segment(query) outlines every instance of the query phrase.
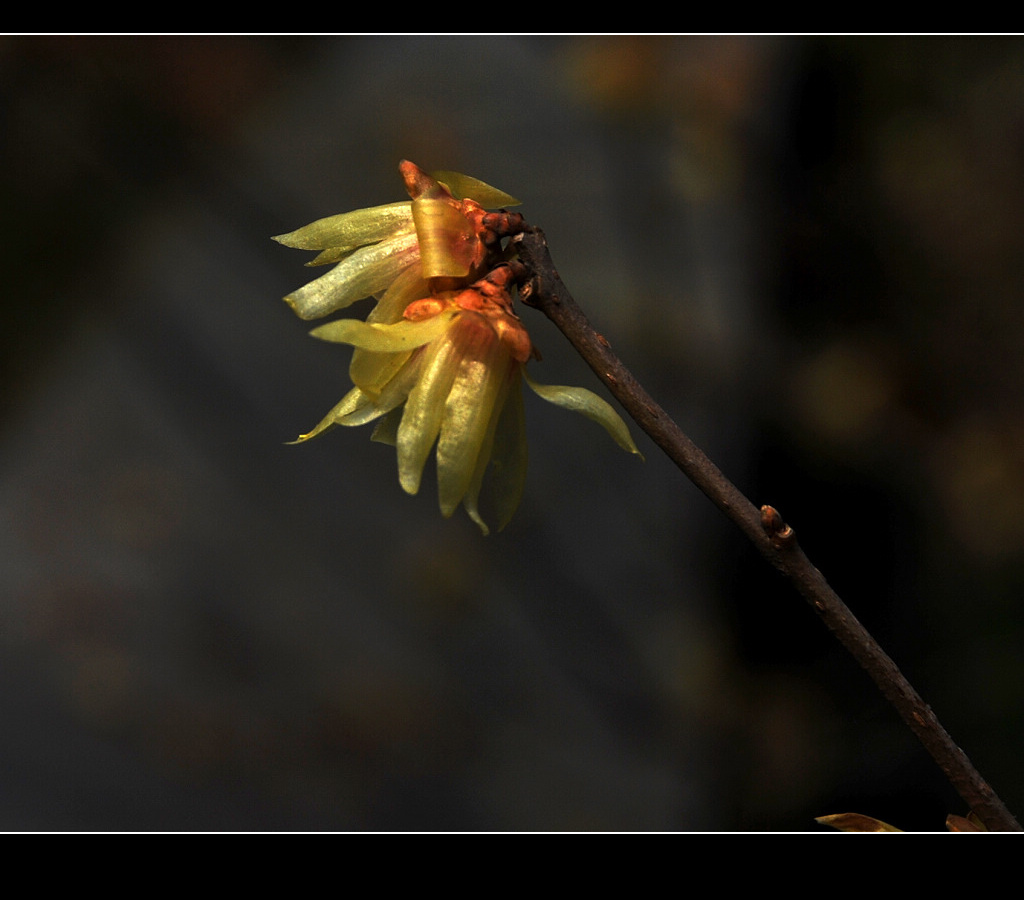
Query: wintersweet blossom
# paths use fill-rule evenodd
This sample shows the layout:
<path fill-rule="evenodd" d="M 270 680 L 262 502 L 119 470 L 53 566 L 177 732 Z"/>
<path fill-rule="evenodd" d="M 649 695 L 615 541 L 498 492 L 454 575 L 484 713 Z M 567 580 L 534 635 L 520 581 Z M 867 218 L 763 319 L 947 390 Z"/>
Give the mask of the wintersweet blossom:
<path fill-rule="evenodd" d="M 486 210 L 517 204 L 516 199 L 476 179 L 453 172 L 426 173 L 405 160 L 399 166 L 410 200 L 329 217 L 274 239 L 289 247 L 320 251 L 308 265 L 335 264 L 329 272 L 284 298 L 303 320 L 324 317 L 370 295 L 378 301 L 365 320 L 338 319 L 313 330 L 314 337 L 354 346 L 349 373 L 354 386 L 311 432 L 300 436 L 297 442 L 308 440 L 335 426 L 356 426 L 376 421 L 372 439 L 396 446 L 400 484 L 410 495 L 418 493 L 425 464 L 435 446 L 440 508 L 449 517 L 461 504 L 486 535 L 489 529 L 479 510 L 481 493 L 488 495 L 499 529 L 505 527 L 519 504 L 525 481 L 527 460 L 522 391 L 522 382 L 547 401 L 581 413 L 602 425 L 622 448 L 639 455 L 625 424 L 607 402 L 584 388 L 538 385 L 526 374 L 526 363 L 538 354 L 513 308 L 511 293 L 515 278 L 501 240 L 525 227 L 519 214 Z"/>
<path fill-rule="evenodd" d="M 579 412 L 601 424 L 622 448 L 639 454 L 623 421 L 605 401 L 584 388 L 540 385 L 530 379 L 524 368 L 534 353 L 530 338 L 513 310 L 509 289 L 513 272 L 503 264 L 465 290 L 441 293 L 409 303 L 398 322 L 386 324 L 341 319 L 319 327 L 311 334 L 325 340 L 349 344 L 364 352 L 361 365 L 351 367 L 355 386 L 302 441 L 315 437 L 334 426 L 356 426 L 378 420 L 372 438 L 396 446 L 400 484 L 409 494 L 417 494 L 426 462 L 435 443 L 440 510 L 448 518 L 461 503 L 485 535 L 489 530 L 479 510 L 481 491 L 486 485 L 499 530 L 506 525 L 519 505 L 526 477 L 527 453 L 521 385 L 524 380 L 541 398 Z"/>

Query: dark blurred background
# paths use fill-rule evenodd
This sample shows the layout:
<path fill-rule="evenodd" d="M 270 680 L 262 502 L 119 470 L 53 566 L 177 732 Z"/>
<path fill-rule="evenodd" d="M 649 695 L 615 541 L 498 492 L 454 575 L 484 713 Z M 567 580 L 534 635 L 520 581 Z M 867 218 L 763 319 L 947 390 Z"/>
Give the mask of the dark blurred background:
<path fill-rule="evenodd" d="M 587 422 L 527 396 L 532 468 L 522 509 L 504 533 L 483 538 L 463 513 L 441 519 L 431 475 L 417 498 L 400 491 L 393 452 L 356 428 L 291 447 L 347 390 L 347 350 L 312 340 L 280 298 L 316 274 L 270 237 L 329 214 L 404 198 L 397 161 L 467 172 L 519 197 L 527 220 L 544 228 L 564 281 L 639 378 L 754 502 L 777 505 L 814 561 L 898 663 L 1010 808 L 1024 813 L 1024 609 L 1024 42 L 1014 38 L 608 37 L 9 37 L 0 39 L 0 252 L 5 279 L 0 410 L 0 828 L 11 830 L 820 830 L 813 816 L 854 810 L 910 830 L 941 829 L 946 814 L 967 812 L 933 762 L 806 605 L 640 433 L 644 464 L 620 452 Z M 544 361 L 531 367 L 538 381 L 600 386 L 545 318 L 522 311 Z"/>

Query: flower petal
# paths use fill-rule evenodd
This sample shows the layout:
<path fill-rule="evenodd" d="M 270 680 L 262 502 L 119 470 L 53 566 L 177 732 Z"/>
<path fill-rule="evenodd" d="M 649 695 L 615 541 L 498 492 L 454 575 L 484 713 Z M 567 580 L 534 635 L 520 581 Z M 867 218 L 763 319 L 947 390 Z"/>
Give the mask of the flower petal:
<path fill-rule="evenodd" d="M 300 435 L 298 439 L 287 443 L 294 444 L 302 443 L 315 437 L 339 423 L 340 419 L 364 408 L 371 405 L 371 399 L 357 388 L 353 388 L 332 409 L 310 432 Z"/>
<path fill-rule="evenodd" d="M 525 380 L 532 390 L 543 399 L 561 407 L 581 413 L 601 425 L 624 450 L 642 457 L 634 442 L 625 423 L 609 404 L 592 392 L 584 388 L 555 385 L 542 385 L 534 382 L 524 370 Z"/>
<path fill-rule="evenodd" d="M 352 382 L 377 401 L 381 393 L 409 361 L 411 353 L 388 353 L 367 351 L 357 348 L 353 355 L 349 372 Z"/>
<path fill-rule="evenodd" d="M 424 278 L 445 277 L 462 278 L 468 275 L 482 247 L 471 222 L 454 206 L 450 198 L 419 197 L 412 204 L 412 213 L 419 242 L 421 263 Z"/>
<path fill-rule="evenodd" d="M 399 406 L 392 410 L 379 420 L 371 435 L 371 440 L 393 446 L 397 445 L 397 433 L 405 407 Z"/>
<path fill-rule="evenodd" d="M 397 433 L 396 441 L 400 483 L 407 493 L 417 494 L 420 484 L 423 467 L 440 429 L 445 407 L 445 403 L 457 370 L 458 355 L 450 338 L 446 336 L 427 346 L 420 364 L 419 380 L 409 395 Z"/>
<path fill-rule="evenodd" d="M 310 335 L 326 341 L 349 344 L 367 350 L 380 353 L 398 353 L 410 351 L 434 340 L 445 332 L 459 313 L 459 309 L 452 309 L 420 321 L 401 320 L 393 324 L 368 323 L 353 319 L 340 319 L 312 329 Z"/>
<path fill-rule="evenodd" d="M 475 178 L 451 171 L 441 171 L 432 173 L 433 178 L 446 186 L 457 199 L 469 198 L 474 200 L 486 209 L 493 209 L 510 206 L 520 205 L 520 201 L 510 195 Z"/>
<path fill-rule="evenodd" d="M 497 424 L 491 462 L 492 468 L 488 489 L 495 512 L 498 530 L 502 531 L 511 519 L 520 504 L 525 488 L 528 458 L 528 449 L 525 425 L 525 413 L 521 385 L 517 377 L 509 387 L 509 393 Z"/>
<path fill-rule="evenodd" d="M 511 361 L 490 325 L 480 317 L 467 315 L 459 322 L 457 342 L 463 354 L 446 403 L 436 451 L 440 507 L 443 516 L 450 517 L 466 495 L 472 484 L 495 410 L 496 402 L 509 372 Z"/>
<path fill-rule="evenodd" d="M 346 307 L 359 300 L 384 291 L 404 269 L 418 261 L 419 253 L 416 235 L 414 231 L 357 250 L 324 275 L 285 297 L 286 301 L 302 319 L 318 318 Z"/>
<path fill-rule="evenodd" d="M 357 387 L 352 389 L 321 421 L 314 429 L 290 443 L 295 444 L 304 442 L 335 426 L 351 427 L 366 424 L 387 415 L 404 404 L 416 380 L 418 368 L 415 364 L 410 364 L 393 377 L 376 398 L 368 394 Z"/>
<path fill-rule="evenodd" d="M 372 323 L 391 324 L 402 319 L 404 311 L 411 302 L 431 296 L 430 287 L 427 281 L 423 278 L 421 265 L 417 262 L 409 266 L 392 282 L 384 292 L 377 294 L 377 305 L 367 314 L 366 321 Z"/>
<path fill-rule="evenodd" d="M 479 512 L 479 496 L 486 477 L 487 493 L 497 517 L 499 532 L 507 525 L 519 504 L 524 490 L 528 457 L 521 385 L 518 370 L 513 370 L 505 380 L 498 397 L 485 440 L 478 459 L 472 482 L 463 501 L 463 505 L 471 519 L 478 524 L 485 536 L 490 531 Z"/>
<path fill-rule="evenodd" d="M 291 248 L 314 250 L 334 249 L 339 252 L 346 252 L 365 245 L 378 242 L 402 232 L 410 232 L 413 228 L 410 200 L 345 213 L 323 218 L 287 234 L 276 236 L 272 239 Z"/>
<path fill-rule="evenodd" d="M 349 256 L 355 251 L 350 248 L 329 248 L 322 251 L 314 258 L 306 262 L 304 266 L 311 267 L 317 267 L 325 265 L 339 263 Z"/>
<path fill-rule="evenodd" d="M 366 323 L 393 324 L 402 320 L 403 313 L 409 304 L 430 295 L 429 285 L 420 276 L 419 265 L 414 265 L 401 274 L 379 299 L 377 304 L 367 316 Z M 375 352 L 356 347 L 352 355 L 349 370 L 349 375 L 353 383 L 372 395 L 378 394 L 382 388 L 401 368 L 408 358 L 407 354 Z"/>

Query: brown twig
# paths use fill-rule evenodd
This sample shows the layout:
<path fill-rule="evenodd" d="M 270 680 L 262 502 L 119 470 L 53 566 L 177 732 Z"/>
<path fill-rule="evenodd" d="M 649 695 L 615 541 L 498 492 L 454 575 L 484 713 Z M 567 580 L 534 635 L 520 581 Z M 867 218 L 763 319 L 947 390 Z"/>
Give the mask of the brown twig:
<path fill-rule="evenodd" d="M 512 243 L 522 267 L 520 295 L 524 302 L 542 311 L 563 333 L 634 420 L 675 463 L 690 480 L 743 531 L 764 557 L 787 577 L 869 675 L 939 765 L 955 789 L 990 831 L 1022 831 L 1020 825 L 942 726 L 932 711 L 804 554 L 792 530 L 772 506 L 755 507 L 648 394 L 611 349 L 607 341 L 593 329 L 556 272 L 542 232 L 533 229 L 514 237 Z"/>

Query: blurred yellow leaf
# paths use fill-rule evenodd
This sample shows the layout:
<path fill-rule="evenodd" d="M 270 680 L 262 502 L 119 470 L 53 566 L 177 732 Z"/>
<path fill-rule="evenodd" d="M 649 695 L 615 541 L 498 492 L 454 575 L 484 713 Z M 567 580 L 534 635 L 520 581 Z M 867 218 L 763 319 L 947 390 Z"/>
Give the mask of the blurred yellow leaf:
<path fill-rule="evenodd" d="M 865 815 L 853 813 L 846 813 L 817 817 L 816 822 L 847 832 L 873 833 L 890 832 L 901 833 L 901 830 L 879 820 Z"/>

